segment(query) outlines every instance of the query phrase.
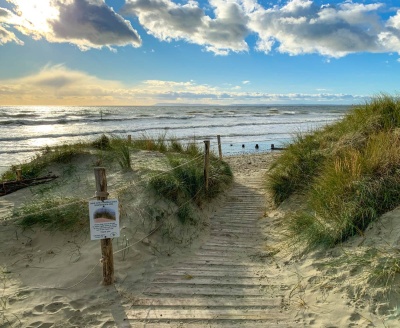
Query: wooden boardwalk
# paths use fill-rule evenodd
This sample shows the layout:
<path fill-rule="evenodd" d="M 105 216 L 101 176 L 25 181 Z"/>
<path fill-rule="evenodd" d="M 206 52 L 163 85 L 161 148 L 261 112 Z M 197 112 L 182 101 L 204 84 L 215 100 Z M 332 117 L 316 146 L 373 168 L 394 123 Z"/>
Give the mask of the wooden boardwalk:
<path fill-rule="evenodd" d="M 247 327 L 251 328 L 266 327 L 298 327 L 302 325 L 288 319 L 284 309 L 284 295 L 289 286 L 280 285 L 273 275 L 273 271 L 268 268 L 271 264 L 263 261 L 261 246 L 264 238 L 258 225 L 265 212 L 265 196 L 261 185 L 263 177 L 259 174 L 240 181 L 236 181 L 223 206 L 210 220 L 211 228 L 208 239 L 193 256 L 158 274 L 143 294 L 127 312 L 127 320 L 132 327 L 197 327 Z"/>

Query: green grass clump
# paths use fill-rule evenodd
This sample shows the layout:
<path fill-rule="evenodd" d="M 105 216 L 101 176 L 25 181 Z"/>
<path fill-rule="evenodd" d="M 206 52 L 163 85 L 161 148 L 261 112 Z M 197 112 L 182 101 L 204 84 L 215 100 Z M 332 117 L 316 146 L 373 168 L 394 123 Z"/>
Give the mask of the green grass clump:
<path fill-rule="evenodd" d="M 130 169 L 131 167 L 131 156 L 132 144 L 126 139 L 119 137 L 114 136 L 110 141 L 110 147 L 112 155 L 118 162 L 121 168 L 124 169 Z"/>
<path fill-rule="evenodd" d="M 75 232 L 87 229 L 89 225 L 88 217 L 89 217 L 87 201 L 82 201 L 70 198 L 48 198 L 37 202 L 25 205 L 21 208 L 14 212 L 13 216 L 21 227 L 25 229 L 35 226 L 39 226 L 51 231 L 73 231 Z"/>
<path fill-rule="evenodd" d="M 168 158 L 171 166 L 172 170 L 154 175 L 150 180 L 150 185 L 156 193 L 174 203 L 178 206 L 178 217 L 181 223 L 186 222 L 185 216 L 191 218 L 191 204 L 201 206 L 204 201 L 214 198 L 228 186 L 233 181 L 233 175 L 228 164 L 213 157 L 210 162 L 210 166 L 209 187 L 206 193 L 204 182 L 204 176 L 203 159 L 199 158 L 193 161 L 193 157 L 185 155 L 174 155 L 170 154 Z"/>
<path fill-rule="evenodd" d="M 298 134 L 293 142 L 277 161 L 273 164 L 272 169 L 273 174 L 271 174 L 267 183 L 268 188 L 273 191 L 274 199 L 277 205 L 286 199 L 295 192 L 302 190 L 309 184 L 310 180 L 313 180 L 320 168 L 320 164 L 324 161 L 325 156 L 323 151 L 320 148 L 319 140 L 312 135 L 306 135 Z"/>
<path fill-rule="evenodd" d="M 93 147 L 96 149 L 104 150 L 108 150 L 112 147 L 110 147 L 111 141 L 110 143 L 110 138 L 104 134 L 102 134 L 102 135 L 91 143 L 92 147 Z"/>
<path fill-rule="evenodd" d="M 310 246 L 323 244 L 333 245 L 357 234 L 362 234 L 367 226 L 385 212 L 391 210 L 400 204 L 400 99 L 383 95 L 362 106 L 354 107 L 341 121 L 304 136 L 298 137 L 277 160 L 269 174 L 267 184 L 273 195 L 277 205 L 295 193 L 304 194 L 304 209 L 288 218 L 289 228 L 297 238 L 304 241 Z"/>
<path fill-rule="evenodd" d="M 54 147 L 45 147 L 42 152 L 37 154 L 32 160 L 26 163 L 19 165 L 14 165 L 1 176 L 1 181 L 12 180 L 16 180 L 16 172 L 19 167 L 22 171 L 22 179 L 30 179 L 38 177 L 42 173 L 44 169 L 50 165 L 55 163 L 62 164 L 70 163 L 75 157 L 86 152 L 86 148 L 85 144 L 81 143 L 76 143 L 76 144 L 56 146 Z"/>

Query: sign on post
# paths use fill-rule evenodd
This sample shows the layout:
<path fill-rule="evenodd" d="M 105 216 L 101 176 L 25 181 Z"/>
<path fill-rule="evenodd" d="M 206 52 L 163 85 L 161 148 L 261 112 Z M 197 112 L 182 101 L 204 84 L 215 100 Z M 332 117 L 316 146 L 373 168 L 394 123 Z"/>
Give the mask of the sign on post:
<path fill-rule="evenodd" d="M 90 230 L 91 234 L 91 240 L 98 240 L 102 239 L 118 237 L 120 236 L 119 221 L 118 200 L 114 199 L 108 199 L 106 200 L 93 200 L 89 201 Z"/>

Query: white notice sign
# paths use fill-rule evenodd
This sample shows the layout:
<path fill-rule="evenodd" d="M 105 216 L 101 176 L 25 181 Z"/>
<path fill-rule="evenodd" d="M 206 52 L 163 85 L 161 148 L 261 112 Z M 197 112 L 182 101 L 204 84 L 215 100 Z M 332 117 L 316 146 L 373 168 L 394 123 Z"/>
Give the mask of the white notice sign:
<path fill-rule="evenodd" d="M 95 200 L 89 201 L 90 230 L 91 232 L 91 240 L 95 240 L 118 237 L 120 236 L 119 221 L 118 200 L 114 199 L 110 199 L 102 201 L 100 200 Z"/>

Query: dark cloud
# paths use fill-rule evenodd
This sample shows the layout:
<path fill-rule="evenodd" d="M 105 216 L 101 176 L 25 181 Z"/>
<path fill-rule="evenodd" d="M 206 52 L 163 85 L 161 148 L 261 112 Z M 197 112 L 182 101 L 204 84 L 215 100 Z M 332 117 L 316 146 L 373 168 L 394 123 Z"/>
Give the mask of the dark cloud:
<path fill-rule="evenodd" d="M 123 17 L 114 12 L 114 10 L 101 1 L 75 0 L 71 2 L 56 1 L 59 11 L 59 19 L 50 21 L 49 23 L 53 30 L 55 38 L 73 42 L 83 47 L 92 45 L 99 46 L 117 45 L 121 46 L 130 44 L 134 46 L 141 46 L 141 41 L 140 36 L 132 27 L 129 21 L 123 19 Z"/>
<path fill-rule="evenodd" d="M 5 17 L 9 17 L 10 15 L 10 11 L 4 8 L 0 8 L 0 22 L 1 20 L 1 19 Z"/>

